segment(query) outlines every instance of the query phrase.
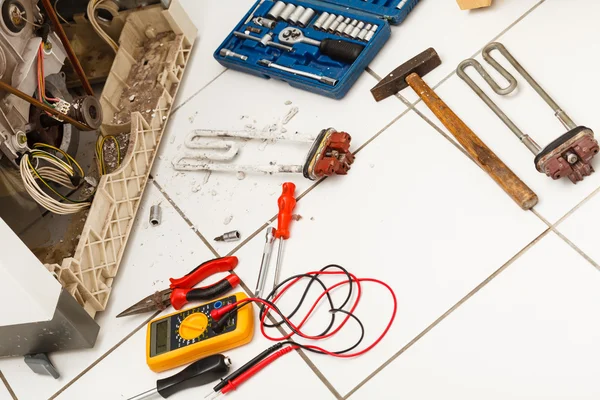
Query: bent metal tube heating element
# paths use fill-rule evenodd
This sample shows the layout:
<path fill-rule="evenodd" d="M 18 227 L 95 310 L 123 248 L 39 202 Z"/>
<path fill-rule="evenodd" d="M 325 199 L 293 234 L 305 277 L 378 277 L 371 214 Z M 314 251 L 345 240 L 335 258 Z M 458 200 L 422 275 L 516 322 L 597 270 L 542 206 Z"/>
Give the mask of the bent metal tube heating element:
<path fill-rule="evenodd" d="M 317 137 L 301 134 L 279 134 L 275 135 L 264 132 L 226 131 L 220 130 L 195 130 L 189 133 L 185 140 L 185 147 L 193 151 L 180 153 L 172 160 L 174 170 L 185 171 L 205 170 L 209 171 L 270 174 L 281 173 L 302 173 L 305 178 L 312 180 L 317 180 L 324 176 L 347 174 L 354 160 L 354 155 L 349 151 L 351 136 L 345 132 L 339 132 L 332 128 L 321 130 Z M 239 142 L 232 139 L 243 140 L 253 140 L 286 141 L 304 143 L 313 143 L 303 164 L 296 164 L 242 165 L 225 163 L 234 159 L 240 150 Z"/>
<path fill-rule="evenodd" d="M 510 83 L 506 88 L 501 88 L 485 70 L 479 62 L 473 59 L 468 59 L 459 64 L 456 72 L 494 112 L 535 156 L 535 165 L 537 170 L 556 180 L 566 176 L 575 184 L 595 172 L 589 161 L 600 151 L 598 143 L 594 138 L 593 130 L 583 126 L 577 126 L 571 119 L 507 50 L 501 43 L 494 42 L 487 45 L 482 52 L 483 58 Z M 507 95 L 513 92 L 517 87 L 518 83 L 516 79 L 490 55 L 492 50 L 498 50 L 523 77 L 554 111 L 555 115 L 569 131 L 553 141 L 543 149 L 528 135 L 522 132 L 516 125 L 466 73 L 466 68 L 473 67 L 498 95 Z"/>

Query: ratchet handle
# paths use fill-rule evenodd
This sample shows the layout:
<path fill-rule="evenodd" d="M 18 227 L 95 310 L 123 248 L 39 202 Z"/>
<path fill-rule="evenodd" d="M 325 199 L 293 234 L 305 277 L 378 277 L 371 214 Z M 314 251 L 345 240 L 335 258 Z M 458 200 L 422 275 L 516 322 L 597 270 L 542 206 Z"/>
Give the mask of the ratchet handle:
<path fill-rule="evenodd" d="M 224 257 L 211 260 L 203 263 L 189 273 L 182 277 L 177 279 L 173 278 L 170 279 L 170 288 L 173 289 L 179 288 L 184 289 L 189 289 L 210 276 L 220 272 L 225 272 L 233 270 L 238 264 L 238 258 L 234 256 L 230 256 L 228 257 Z"/>
<path fill-rule="evenodd" d="M 274 237 L 287 240 L 290 236 L 290 231 L 289 227 L 292 219 L 292 214 L 296 205 L 296 201 L 294 194 L 296 186 L 291 182 L 285 182 L 282 187 L 282 193 L 278 200 L 279 213 L 278 214 L 278 226 Z"/>
<path fill-rule="evenodd" d="M 241 279 L 236 275 L 231 273 L 230 275 L 212 285 L 200 288 L 193 289 L 185 288 L 177 288 L 173 290 L 170 296 L 171 304 L 176 310 L 180 310 L 186 303 L 193 301 L 208 301 L 220 297 L 239 285 Z"/>
<path fill-rule="evenodd" d="M 349 63 L 353 63 L 358 58 L 365 46 L 361 44 L 339 39 L 323 39 L 320 44 L 319 49 L 322 54 L 327 56 L 334 60 Z"/>

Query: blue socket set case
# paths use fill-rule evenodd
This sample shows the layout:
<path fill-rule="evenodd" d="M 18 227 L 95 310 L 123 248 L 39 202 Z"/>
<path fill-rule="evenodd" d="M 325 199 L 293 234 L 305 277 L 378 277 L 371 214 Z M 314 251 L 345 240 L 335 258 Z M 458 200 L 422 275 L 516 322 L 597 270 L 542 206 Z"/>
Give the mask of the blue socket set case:
<path fill-rule="evenodd" d="M 398 24 L 404 20 L 419 0 L 348 0 L 344 1 L 326 0 L 287 1 L 263 0 L 254 5 L 215 52 L 214 58 L 226 67 L 266 78 L 274 78 L 287 82 L 292 86 L 337 99 L 343 98 L 360 75 L 380 50 L 391 35 L 390 24 Z"/>

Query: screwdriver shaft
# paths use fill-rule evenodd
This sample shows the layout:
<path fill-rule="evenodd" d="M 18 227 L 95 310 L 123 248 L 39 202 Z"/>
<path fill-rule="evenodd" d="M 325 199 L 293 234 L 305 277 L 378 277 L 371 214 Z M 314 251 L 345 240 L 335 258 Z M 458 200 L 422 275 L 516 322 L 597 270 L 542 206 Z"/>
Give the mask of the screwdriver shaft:
<path fill-rule="evenodd" d="M 131 398 L 127 400 L 143 400 L 154 396 L 158 394 L 158 390 L 155 388 L 154 388 Z"/>
<path fill-rule="evenodd" d="M 266 232 L 266 242 L 264 248 L 259 275 L 255 292 L 255 296 L 258 298 L 262 298 L 267 276 L 271 258 L 275 237 L 274 238 L 275 230 L 273 227 L 269 226 Z"/>
<path fill-rule="evenodd" d="M 280 275 L 282 262 L 283 258 L 283 254 L 285 246 L 285 241 L 282 237 L 279 240 L 279 245 L 275 273 L 274 282 L 274 286 L 278 285 L 280 281 Z"/>

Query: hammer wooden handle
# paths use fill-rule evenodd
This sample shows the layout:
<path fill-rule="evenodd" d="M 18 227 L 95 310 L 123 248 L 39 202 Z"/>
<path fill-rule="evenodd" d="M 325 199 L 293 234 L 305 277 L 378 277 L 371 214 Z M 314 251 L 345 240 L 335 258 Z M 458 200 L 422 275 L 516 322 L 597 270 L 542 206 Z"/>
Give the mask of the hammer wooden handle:
<path fill-rule="evenodd" d="M 483 169 L 488 173 L 519 206 L 525 210 L 529 210 L 537 204 L 538 197 L 516 174 L 506 166 L 492 150 L 488 148 L 478 136 L 456 115 L 416 73 L 412 73 L 406 78 L 407 82 L 443 124 L 477 163 Z"/>

